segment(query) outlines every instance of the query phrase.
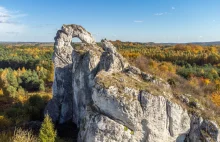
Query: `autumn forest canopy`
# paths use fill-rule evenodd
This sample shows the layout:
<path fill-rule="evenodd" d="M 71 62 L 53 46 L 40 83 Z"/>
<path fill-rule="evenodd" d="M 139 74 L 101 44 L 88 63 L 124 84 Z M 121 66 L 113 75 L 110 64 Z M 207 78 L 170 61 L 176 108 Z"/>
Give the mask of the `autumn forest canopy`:
<path fill-rule="evenodd" d="M 212 111 L 201 114 L 205 117 L 213 116 L 220 122 L 220 113 L 219 109 L 220 103 L 220 45 L 212 45 L 204 46 L 196 44 L 163 44 L 145 43 L 123 42 L 117 40 L 112 42 L 119 52 L 133 65 L 148 73 L 166 80 L 171 86 L 174 94 L 176 98 L 184 94 L 190 98 L 191 106 L 189 109 L 192 113 L 196 113 L 195 105 L 194 102 L 197 102 L 203 106 L 215 111 L 215 115 Z M 43 111 L 47 103 L 52 98 L 52 86 L 54 75 L 54 67 L 52 62 L 53 50 L 53 46 L 44 44 L 0 44 L 0 131 L 6 130 L 7 128 L 14 127 L 29 121 L 42 121 L 44 117 L 43 115 Z M 77 42 L 73 45 L 77 48 Z"/>

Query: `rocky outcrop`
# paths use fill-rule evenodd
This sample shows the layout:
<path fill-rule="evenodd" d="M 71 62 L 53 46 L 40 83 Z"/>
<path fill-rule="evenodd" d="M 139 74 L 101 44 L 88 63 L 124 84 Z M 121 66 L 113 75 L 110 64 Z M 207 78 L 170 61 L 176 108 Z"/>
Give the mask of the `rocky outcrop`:
<path fill-rule="evenodd" d="M 96 44 L 94 39 L 89 32 L 80 26 L 76 25 L 65 25 L 57 33 L 55 39 L 55 43 L 53 60 L 55 67 L 55 75 L 53 87 L 53 98 L 48 104 L 45 110 L 55 122 L 63 123 L 69 121 L 74 122 L 79 128 L 78 141 L 89 142 L 171 142 L 175 141 L 179 142 L 188 141 L 197 142 L 201 137 L 208 141 L 210 140 L 219 141 L 219 129 L 213 122 L 206 120 L 198 121 L 188 114 L 186 109 L 175 103 L 170 86 L 166 81 L 140 71 L 138 68 L 132 66 L 119 54 L 114 46 L 108 40 L 102 40 L 102 46 L 100 47 Z M 71 42 L 74 37 L 79 38 L 83 43 L 79 46 L 71 46 Z M 204 136 L 206 134 L 210 137 Z"/>
<path fill-rule="evenodd" d="M 208 120 L 203 120 L 203 118 L 199 117 L 193 116 L 191 120 L 191 124 L 190 131 L 186 138 L 186 141 L 189 142 L 193 141 L 194 142 L 219 142 L 220 140 L 219 129 L 216 123 Z"/>

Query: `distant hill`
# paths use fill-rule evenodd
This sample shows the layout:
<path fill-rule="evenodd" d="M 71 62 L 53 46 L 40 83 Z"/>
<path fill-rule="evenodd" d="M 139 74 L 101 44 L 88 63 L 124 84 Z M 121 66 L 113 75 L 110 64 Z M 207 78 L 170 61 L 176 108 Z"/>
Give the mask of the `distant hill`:
<path fill-rule="evenodd" d="M 195 44 L 205 46 L 216 45 L 220 45 L 220 41 L 215 41 L 211 42 L 197 42 L 181 43 L 163 43 L 147 42 L 130 42 L 132 43 L 136 43 L 150 45 L 169 45 L 184 44 Z M 54 43 L 52 42 L 6 42 L 0 41 L 0 44 L 4 44 L 8 45 L 9 44 L 24 45 L 30 45 L 34 46 L 38 45 L 45 46 L 53 46 Z M 79 42 L 75 42 L 73 43 L 77 43 Z M 125 41 L 128 42 L 130 41 Z"/>
<path fill-rule="evenodd" d="M 157 43 L 149 42 L 146 44 L 150 44 L 148 43 L 152 44 L 156 44 L 165 45 L 169 45 L 182 44 L 193 44 L 205 46 L 216 45 L 220 45 L 220 41 L 216 41 L 212 42 L 196 42 L 182 43 Z"/>
<path fill-rule="evenodd" d="M 192 42 L 192 44 L 205 45 L 203 46 L 216 45 L 220 45 L 220 41 L 216 41 L 212 42 Z"/>
<path fill-rule="evenodd" d="M 23 46 L 52 46 L 55 44 L 52 42 L 4 42 L 0 41 L 0 44 L 4 45 L 8 45 Z"/>

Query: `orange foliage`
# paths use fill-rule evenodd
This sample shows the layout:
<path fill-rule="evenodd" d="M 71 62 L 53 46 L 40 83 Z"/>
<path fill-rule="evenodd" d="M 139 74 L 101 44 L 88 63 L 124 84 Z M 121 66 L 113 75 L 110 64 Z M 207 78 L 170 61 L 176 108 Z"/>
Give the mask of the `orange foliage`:
<path fill-rule="evenodd" d="M 198 87 L 199 87 L 201 81 L 203 81 L 203 78 L 191 77 L 189 81 L 189 84 L 192 86 L 197 88 Z"/>
<path fill-rule="evenodd" d="M 121 52 L 122 56 L 124 56 L 126 58 L 136 58 L 142 55 L 140 53 L 130 52 L 126 51 L 122 53 Z"/>
<path fill-rule="evenodd" d="M 211 98 L 212 102 L 218 106 L 220 106 L 220 93 L 216 92 L 212 94 Z"/>
<path fill-rule="evenodd" d="M 3 95 L 3 91 L 0 87 L 0 96 Z"/>
<path fill-rule="evenodd" d="M 203 83 L 206 85 L 210 84 L 212 82 L 208 79 L 202 79 Z"/>
<path fill-rule="evenodd" d="M 26 71 L 26 70 L 23 66 L 21 72 L 21 73 L 25 73 Z"/>
<path fill-rule="evenodd" d="M 158 63 L 156 61 L 152 60 L 150 60 L 148 64 L 149 66 L 153 68 L 157 68 L 158 67 Z"/>
<path fill-rule="evenodd" d="M 166 64 L 162 64 L 159 66 L 159 70 L 161 70 L 163 72 L 167 72 L 168 70 L 168 66 L 164 65 Z"/>
<path fill-rule="evenodd" d="M 54 78 L 54 65 L 53 63 L 50 70 L 49 70 L 47 79 L 49 82 L 53 82 Z"/>
<path fill-rule="evenodd" d="M 182 44 L 178 44 L 174 46 L 174 50 L 187 51 L 191 51 L 193 53 L 197 53 L 204 50 L 204 48 L 202 47 L 203 46 L 190 44 L 186 45 Z"/>
<path fill-rule="evenodd" d="M 38 65 L 36 68 L 36 71 L 39 71 L 40 69 L 40 67 Z"/>

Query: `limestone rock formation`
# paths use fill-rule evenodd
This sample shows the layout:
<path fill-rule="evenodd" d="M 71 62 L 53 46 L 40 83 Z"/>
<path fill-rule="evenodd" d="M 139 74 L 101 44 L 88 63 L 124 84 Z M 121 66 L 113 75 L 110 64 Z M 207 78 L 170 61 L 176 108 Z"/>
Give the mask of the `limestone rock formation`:
<path fill-rule="evenodd" d="M 63 123 L 69 121 L 74 122 L 79 128 L 78 141 L 81 142 L 175 142 L 173 141 L 182 142 L 187 141 L 191 142 L 208 141 L 220 141 L 219 128 L 214 122 L 206 120 L 201 120 L 189 114 L 180 104 L 175 103 L 170 86 L 167 82 L 159 78 L 154 77 L 141 71 L 137 68 L 132 66 L 119 54 L 114 46 L 108 40 L 102 40 L 102 47 L 98 46 L 91 34 L 82 27 L 77 25 L 63 25 L 62 29 L 58 31 L 55 40 L 53 61 L 55 66 L 55 75 L 53 87 L 53 98 L 48 104 L 45 110 L 52 118 L 54 122 Z M 71 42 L 74 37 L 79 38 L 82 42 L 81 47 L 73 46 L 72 48 Z"/>

